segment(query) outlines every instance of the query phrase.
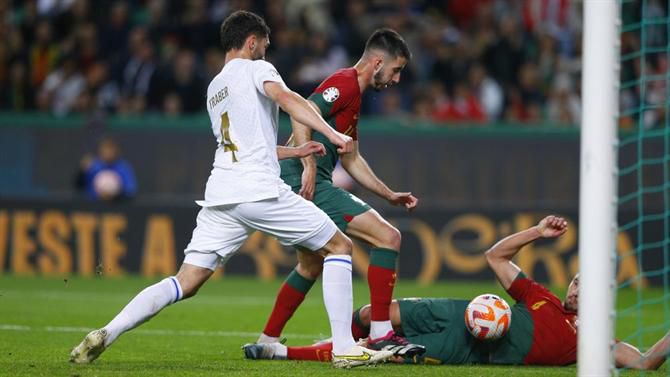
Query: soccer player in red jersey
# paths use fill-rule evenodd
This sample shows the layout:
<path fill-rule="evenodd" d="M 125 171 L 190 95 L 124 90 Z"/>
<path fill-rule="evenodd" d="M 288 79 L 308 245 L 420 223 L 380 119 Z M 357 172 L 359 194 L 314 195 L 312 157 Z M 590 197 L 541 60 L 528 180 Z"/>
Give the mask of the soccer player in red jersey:
<path fill-rule="evenodd" d="M 538 239 L 559 237 L 567 231 L 567 223 L 562 217 L 548 216 L 535 226 L 507 237 L 496 244 L 486 252 L 486 259 L 502 286 L 517 302 L 512 308 L 512 320 L 507 335 L 493 342 L 480 341 L 469 334 L 464 324 L 464 311 L 469 301 L 450 299 L 406 299 L 394 301 L 390 307 L 390 317 L 396 330 L 403 333 L 409 341 L 426 345 L 426 353 L 422 356 L 409 357 L 399 354 L 395 361 L 409 363 L 446 364 L 509 364 L 559 366 L 574 364 L 577 356 L 578 300 L 579 275 L 575 276 L 569 285 L 565 300 L 561 300 L 548 289 L 528 278 L 512 260 L 522 247 Z M 652 370 L 658 369 L 664 362 L 670 350 L 670 332 L 667 332 L 657 343 L 644 353 L 628 343 L 618 341 L 614 350 L 614 356 L 617 367 Z M 247 358 L 259 359 L 330 360 L 329 342 L 303 347 L 288 347 L 278 344 L 257 344 L 244 349 Z M 360 337 L 368 330 L 370 321 L 370 307 L 366 306 L 355 312 L 352 327 L 353 337 Z"/>
<path fill-rule="evenodd" d="M 293 144 L 299 145 L 312 139 L 322 143 L 326 148 L 326 156 L 319 158 L 289 159 L 281 161 L 281 177 L 293 190 L 309 200 L 326 213 L 342 231 L 371 245 L 368 278 L 371 301 L 371 323 L 369 348 L 377 350 L 390 346 L 414 355 L 426 351 L 419 345 L 411 344 L 394 332 L 389 316 L 389 307 L 391 303 L 396 277 L 398 253 L 401 245 L 401 233 L 368 205 L 350 193 L 333 185 L 332 174 L 338 160 L 346 171 L 362 186 L 394 205 L 401 205 L 410 210 L 417 205 L 418 199 L 409 192 L 395 192 L 379 179 L 359 152 L 357 126 L 360 110 L 362 93 L 369 88 L 380 90 L 398 84 L 401 72 L 411 57 L 407 44 L 397 32 L 389 29 L 379 29 L 374 32 L 368 40 L 362 57 L 353 67 L 341 69 L 324 80 L 308 99 L 312 107 L 335 129 L 354 138 L 354 151 L 349 155 L 339 155 L 334 145 L 318 132 L 312 133 L 309 128 L 293 120 Z M 303 300 L 306 294 L 321 273 L 323 262 L 323 256 L 298 250 L 298 265 L 281 286 L 272 313 L 257 343 L 277 343 L 285 325 Z"/>

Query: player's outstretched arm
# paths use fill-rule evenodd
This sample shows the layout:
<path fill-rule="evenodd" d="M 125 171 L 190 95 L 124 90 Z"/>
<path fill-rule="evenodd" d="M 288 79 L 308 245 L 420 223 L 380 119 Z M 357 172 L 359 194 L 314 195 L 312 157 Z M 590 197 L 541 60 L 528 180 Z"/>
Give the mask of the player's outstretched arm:
<path fill-rule="evenodd" d="M 341 161 L 342 165 L 355 181 L 368 190 L 387 200 L 394 205 L 403 205 L 406 209 L 411 210 L 415 208 L 418 203 L 418 199 L 413 196 L 411 192 L 396 192 L 392 190 L 380 179 L 375 174 L 367 162 L 359 152 L 359 145 L 357 141 L 354 141 L 354 146 L 352 152 L 341 157 Z"/>
<path fill-rule="evenodd" d="M 624 342 L 620 342 L 615 345 L 614 352 L 615 363 L 617 367 L 622 367 L 645 370 L 656 370 L 664 363 L 670 352 L 670 332 L 668 332 L 653 346 L 646 353 L 641 353 L 636 347 Z"/>
<path fill-rule="evenodd" d="M 564 234 L 567 230 L 567 221 L 561 217 L 555 216 L 547 216 L 538 223 L 537 225 L 525 230 L 511 235 L 503 239 L 490 248 L 485 254 L 488 263 L 490 267 L 494 272 L 504 289 L 508 290 L 521 269 L 512 261 L 513 257 L 526 245 L 540 238 L 554 238 Z"/>
<path fill-rule="evenodd" d="M 274 81 L 266 81 L 263 88 L 268 97 L 274 101 L 293 118 L 299 122 L 304 124 L 327 137 L 329 141 L 338 146 L 338 153 L 350 153 L 353 147 L 353 142 L 352 138 L 337 131 L 330 127 L 316 111 L 309 105 L 308 101 L 282 84 Z"/>
<path fill-rule="evenodd" d="M 279 160 L 291 158 L 305 158 L 310 157 L 314 154 L 321 156 L 325 155 L 326 151 L 324 145 L 318 142 L 313 141 L 309 141 L 296 147 L 290 146 L 277 146 L 277 154 Z"/>

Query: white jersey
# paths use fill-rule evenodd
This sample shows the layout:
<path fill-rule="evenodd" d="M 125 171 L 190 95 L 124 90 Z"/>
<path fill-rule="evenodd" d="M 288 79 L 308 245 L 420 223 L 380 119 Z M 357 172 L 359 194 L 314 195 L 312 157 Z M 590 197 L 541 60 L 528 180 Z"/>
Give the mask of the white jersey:
<path fill-rule="evenodd" d="M 250 202 L 279 197 L 279 186 L 285 183 L 279 178 L 280 170 L 277 154 L 278 106 L 265 93 L 263 84 L 268 81 L 278 82 L 284 85 L 282 78 L 272 64 L 262 60 L 233 59 L 226 64 L 221 71 L 211 82 L 207 91 L 207 106 L 213 132 L 218 144 L 212 170 L 207 182 L 204 201 L 198 201 L 199 206 L 208 207 L 238 203 Z"/>

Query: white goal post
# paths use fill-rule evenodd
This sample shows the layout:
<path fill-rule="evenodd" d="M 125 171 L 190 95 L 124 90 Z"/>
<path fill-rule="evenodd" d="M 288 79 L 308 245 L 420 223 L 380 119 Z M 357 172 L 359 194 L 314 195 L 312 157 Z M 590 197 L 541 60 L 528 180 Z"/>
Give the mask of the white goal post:
<path fill-rule="evenodd" d="M 618 112 L 620 7 L 618 0 L 584 0 L 583 25 L 582 114 L 581 134 L 579 228 L 579 261 L 580 279 L 578 312 L 585 315 L 579 316 L 577 369 L 579 376 L 610 376 L 613 371 L 612 343 L 614 334 L 615 242 L 617 231 L 617 118 Z"/>

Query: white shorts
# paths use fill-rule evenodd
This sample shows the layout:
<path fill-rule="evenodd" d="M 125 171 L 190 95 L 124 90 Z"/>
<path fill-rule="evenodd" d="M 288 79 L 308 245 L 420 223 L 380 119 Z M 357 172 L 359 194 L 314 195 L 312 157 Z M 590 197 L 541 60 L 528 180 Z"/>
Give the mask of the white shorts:
<path fill-rule="evenodd" d="M 284 185 L 279 188 L 279 197 L 260 201 L 210 207 L 203 207 L 198 213 L 196 226 L 190 242 L 186 248 L 184 263 L 215 270 L 219 263 L 223 263 L 239 249 L 253 231 L 258 230 L 275 237 L 285 246 L 300 246 L 312 251 L 321 250 L 337 231 L 337 227 L 330 218 L 310 201 L 308 201 L 291 191 L 289 187 Z"/>

